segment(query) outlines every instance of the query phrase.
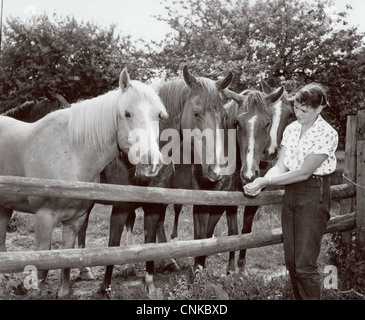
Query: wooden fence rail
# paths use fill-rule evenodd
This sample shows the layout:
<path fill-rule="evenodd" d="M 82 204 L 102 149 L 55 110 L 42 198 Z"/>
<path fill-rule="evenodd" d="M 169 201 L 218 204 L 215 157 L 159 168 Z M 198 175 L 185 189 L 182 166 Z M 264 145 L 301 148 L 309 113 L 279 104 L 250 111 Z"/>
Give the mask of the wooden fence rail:
<path fill-rule="evenodd" d="M 220 205 L 257 206 L 282 203 L 284 190 L 269 191 L 265 191 L 256 197 L 252 198 L 244 196 L 242 192 L 175 189 L 118 185 L 82 182 L 53 180 L 33 178 L 28 178 L 8 176 L 0 176 L 0 193 L 5 194 L 18 194 L 32 196 L 39 196 L 65 198 L 82 199 L 104 201 L 121 201 L 154 203 L 210 205 Z M 331 186 L 332 198 L 339 200 L 354 197 L 356 194 L 356 189 L 353 185 L 341 184 L 342 185 Z"/>
<path fill-rule="evenodd" d="M 165 243 L 158 243 L 117 247 L 82 249 L 69 249 L 45 251 L 19 252 L 0 253 L 0 273 L 15 272 L 23 272 L 25 267 L 29 265 L 34 265 L 39 270 L 45 269 L 45 270 L 69 268 L 79 268 L 85 266 L 93 266 L 116 265 L 162 259 L 198 256 L 203 254 L 210 255 L 218 253 L 264 246 L 278 244 L 282 242 L 282 237 L 281 228 L 269 231 L 247 234 L 243 234 L 235 236 L 228 236 L 198 240 L 191 240 L 177 241 Z M 326 233 L 330 233 L 336 231 L 345 231 L 354 229 L 355 225 L 355 212 L 332 218 L 328 221 Z"/>
<path fill-rule="evenodd" d="M 281 229 L 273 231 L 254 234 L 245 234 L 234 236 L 156 244 L 147 244 L 125 247 L 82 249 L 73 249 L 0 253 L 0 273 L 9 272 L 22 272 L 27 265 L 35 265 L 39 270 L 47 269 L 78 268 L 84 266 L 97 266 L 138 262 L 160 259 L 206 255 L 282 243 Z M 173 189 L 116 185 L 82 182 L 52 180 L 6 176 L 0 176 L 0 192 L 4 194 L 19 194 L 33 196 L 60 197 L 92 200 L 113 201 L 127 201 L 161 203 L 201 204 L 220 205 L 259 205 L 278 204 L 282 203 L 284 191 L 264 191 L 258 196 L 254 198 L 245 197 L 242 192 L 234 192 Z M 329 220 L 327 232 L 352 230 L 355 226 L 355 212 Z M 344 199 L 354 197 L 357 192 L 352 185 L 343 184 L 341 185 L 331 186 L 332 199 Z"/>

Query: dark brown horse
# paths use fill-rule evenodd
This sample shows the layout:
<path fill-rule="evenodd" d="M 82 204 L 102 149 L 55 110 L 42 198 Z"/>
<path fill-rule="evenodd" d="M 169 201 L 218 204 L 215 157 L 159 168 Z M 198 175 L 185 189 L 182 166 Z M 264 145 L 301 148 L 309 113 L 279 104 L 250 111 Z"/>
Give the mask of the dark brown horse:
<path fill-rule="evenodd" d="M 280 146 L 284 130 L 288 124 L 295 120 L 292 103 L 286 91 L 285 90 L 280 99 L 275 102 L 271 107 L 272 113 L 272 117 L 269 138 L 265 147 L 263 155 L 260 162 L 260 176 L 264 175 L 275 163 Z M 247 233 L 251 233 L 254 218 L 256 213 L 259 208 L 258 206 L 245 206 L 243 213 L 243 221 L 242 234 Z M 246 258 L 246 250 L 241 250 L 238 259 L 238 265 L 241 270 L 245 270 Z M 261 78 L 261 90 L 267 94 L 270 94 L 275 91 Z M 265 189 L 270 190 L 271 186 Z"/>
<path fill-rule="evenodd" d="M 49 89 L 46 85 L 43 89 L 45 98 L 40 99 L 26 102 L 21 105 L 11 109 L 1 114 L 2 116 L 6 116 L 11 117 L 18 120 L 31 123 L 37 121 L 42 118 L 49 113 L 60 109 L 67 108 L 70 106 L 64 97 L 49 90 Z"/>
<path fill-rule="evenodd" d="M 266 97 L 263 99 L 257 91 L 246 90 L 243 94 L 247 96 L 246 100 L 242 97 L 238 96 L 230 91 L 227 91 L 228 96 L 235 101 L 225 105 L 228 113 L 225 125 L 226 129 L 236 128 L 237 132 L 237 150 L 240 150 L 240 157 L 237 157 L 237 167 L 241 169 L 236 171 L 233 175 L 225 177 L 212 187 L 215 190 L 222 190 L 231 191 L 242 190 L 242 185 L 258 176 L 262 172 L 261 165 L 268 166 L 269 161 L 275 158 L 286 125 L 292 121 L 293 117 L 292 108 L 285 92 L 280 88 L 276 90 L 271 89 L 265 81 L 261 79 L 261 87 Z M 216 224 L 225 210 L 226 211 L 228 230 L 228 235 L 233 235 L 238 234 L 237 217 L 237 206 L 227 207 L 212 206 L 210 209 L 208 226 L 207 227 L 207 236 L 212 237 Z M 243 229 L 242 233 L 251 232 L 253 217 L 259 207 L 246 206 L 245 209 Z M 175 222 L 171 238 L 177 237 L 177 226 L 179 214 L 181 210 L 182 205 L 175 205 Z M 235 252 L 230 253 L 227 273 L 232 273 L 235 269 L 235 265 L 234 260 Z M 241 250 L 238 265 L 240 269 L 244 269 L 245 261 L 245 250 Z M 252 98 L 247 98 L 249 94 Z M 261 103 L 264 99 L 265 103 Z"/>
<path fill-rule="evenodd" d="M 185 66 L 183 72 L 183 79 L 172 80 L 161 85 L 159 89 L 159 95 L 167 110 L 169 117 L 160 121 L 160 147 L 166 163 L 155 178 L 139 180 L 134 179 L 133 168 L 125 158 L 121 157 L 111 163 L 106 170 L 106 178 L 108 183 L 127 184 L 135 184 L 147 186 L 174 187 L 174 181 L 179 174 L 189 172 L 192 167 L 191 163 L 182 163 L 194 153 L 202 159 L 206 157 L 208 147 L 203 140 L 197 142 L 199 133 L 209 130 L 215 134 L 220 127 L 223 108 L 223 101 L 222 92 L 230 83 L 232 79 L 231 73 L 224 79 L 216 81 L 201 77 L 193 77 Z M 163 226 L 167 204 L 137 203 L 123 203 L 119 202 L 113 204 L 110 228 L 109 246 L 119 246 L 124 226 L 131 231 L 134 223 L 136 208 L 142 207 L 144 212 L 145 243 L 156 242 L 157 231 L 163 230 Z M 202 162 L 201 167 L 202 177 L 209 181 L 218 181 L 221 177 L 220 167 L 216 160 L 216 152 L 213 152 L 213 162 Z M 154 261 L 148 261 L 146 265 L 146 282 L 149 292 L 154 292 L 155 288 L 153 281 Z M 103 282 L 100 290 L 102 294 L 106 294 L 111 283 L 113 266 L 107 266 Z M 130 171 L 129 178 L 121 182 L 118 178 L 119 172 Z M 166 242 L 165 232 L 159 232 L 159 242 Z M 183 142 L 189 139 L 195 141 L 187 149 Z M 185 132 L 194 133 L 184 140 Z"/>
<path fill-rule="evenodd" d="M 259 163 L 265 146 L 268 140 L 271 121 L 271 113 L 270 106 L 281 97 L 283 90 L 279 89 L 274 92 L 267 95 L 255 90 L 250 90 L 245 92 L 240 95 L 236 94 L 231 91 L 225 91 L 228 97 L 234 100 L 226 105 L 227 116 L 224 120 L 224 125 L 226 137 L 225 142 L 229 142 L 228 134 L 231 129 L 236 133 L 236 145 L 234 146 L 238 152 L 236 155 L 236 169 L 233 173 L 225 175 L 218 182 L 210 182 L 200 183 L 199 188 L 207 190 L 217 190 L 232 191 L 241 190 L 243 184 L 253 179 L 259 175 Z M 228 235 L 238 235 L 237 216 L 238 206 L 215 206 L 193 205 L 194 225 L 194 233 L 195 239 L 200 239 L 207 238 L 212 236 L 216 225 L 223 213 L 226 212 L 228 227 Z M 231 252 L 227 272 L 230 273 L 235 270 L 234 257 L 235 252 Z M 201 268 L 205 266 L 205 256 L 195 258 L 195 269 Z M 225 148 L 226 153 L 232 146 L 227 144 Z"/>

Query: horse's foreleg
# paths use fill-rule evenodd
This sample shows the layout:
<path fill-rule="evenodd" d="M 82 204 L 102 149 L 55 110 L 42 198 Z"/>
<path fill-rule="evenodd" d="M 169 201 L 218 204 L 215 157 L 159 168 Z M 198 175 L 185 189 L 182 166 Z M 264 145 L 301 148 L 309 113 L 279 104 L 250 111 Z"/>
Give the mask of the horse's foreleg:
<path fill-rule="evenodd" d="M 193 208 L 194 231 L 194 239 L 206 239 L 207 237 L 207 230 L 209 218 L 209 209 L 205 206 L 200 206 L 194 205 Z M 206 256 L 200 256 L 195 258 L 194 270 L 196 271 L 201 269 L 205 267 L 205 262 Z"/>
<path fill-rule="evenodd" d="M 156 210 L 158 210 L 162 212 L 162 213 L 159 218 L 157 228 L 157 234 L 158 242 L 161 243 L 166 243 L 167 239 L 164 224 L 166 211 L 167 205 L 161 205 L 160 204 L 161 208 L 156 208 Z M 167 270 L 176 272 L 181 271 L 181 270 L 174 258 L 168 258 L 170 259 L 166 259 L 164 268 Z"/>
<path fill-rule="evenodd" d="M 144 221 L 145 239 L 145 243 L 156 243 L 156 236 L 157 228 L 159 223 L 160 215 L 164 213 L 156 211 L 156 206 L 152 205 L 145 205 L 144 208 Z M 154 273 L 154 261 L 146 261 L 146 274 L 145 278 L 147 289 L 150 294 L 153 294 L 156 290 L 153 277 Z"/>
<path fill-rule="evenodd" d="M 130 213 L 129 211 L 125 211 L 120 208 L 116 205 L 114 205 L 112 211 L 110 221 L 110 228 L 109 241 L 108 246 L 111 247 L 120 246 L 121 238 L 124 226 L 128 217 Z M 100 291 L 103 295 L 107 294 L 111 284 L 111 280 L 114 266 L 112 265 L 108 265 L 105 270 L 103 282 L 101 286 Z"/>
<path fill-rule="evenodd" d="M 0 252 L 5 252 L 6 250 L 6 239 L 7 227 L 13 212 L 13 210 L 2 207 L 0 207 Z"/>
<path fill-rule="evenodd" d="M 86 211 L 83 215 L 79 217 L 63 223 L 62 234 L 62 245 L 63 249 L 71 249 L 75 247 L 76 238 L 80 230 L 84 224 L 87 217 L 89 211 Z M 61 279 L 60 288 L 58 294 L 58 299 L 65 299 L 69 298 L 70 294 L 70 268 L 66 268 L 61 270 Z"/>
<path fill-rule="evenodd" d="M 178 237 L 178 224 L 179 216 L 181 212 L 182 208 L 182 205 L 180 204 L 174 204 L 174 220 L 173 229 L 171 234 L 171 238 L 173 239 Z"/>
<path fill-rule="evenodd" d="M 253 220 L 256 213 L 259 207 L 260 206 L 246 206 L 244 209 L 244 214 L 243 219 L 244 217 L 243 223 L 242 234 L 249 233 L 251 233 L 252 229 Z M 240 251 L 238 262 L 238 266 L 240 270 L 245 271 L 246 259 L 246 249 L 244 249 Z"/>
<path fill-rule="evenodd" d="M 207 237 L 209 238 L 213 236 L 215 228 L 218 222 L 226 209 L 227 208 L 223 207 L 218 206 L 212 208 L 209 214 L 209 218 L 207 228 Z"/>
<path fill-rule="evenodd" d="M 226 215 L 228 230 L 228 236 L 233 235 L 238 235 L 238 229 L 237 214 L 238 208 L 239 207 L 236 206 L 232 207 L 227 207 L 226 210 Z M 230 274 L 235 272 L 235 251 L 231 251 L 229 254 L 229 261 L 227 270 L 227 274 Z"/>
<path fill-rule="evenodd" d="M 86 233 L 88 225 L 90 213 L 95 205 L 92 205 L 88 210 L 86 218 L 78 234 L 78 248 L 85 248 L 86 246 Z M 82 267 L 84 268 L 80 268 L 80 270 L 79 279 L 84 280 L 94 280 L 94 277 L 89 267 Z"/>
<path fill-rule="evenodd" d="M 135 210 L 132 210 L 128 216 L 125 226 L 126 226 L 126 230 L 127 234 L 126 235 L 126 243 L 128 246 L 133 245 L 133 228 L 135 223 L 136 215 Z M 136 276 L 136 271 L 134 263 L 127 263 L 129 264 L 124 264 L 122 268 L 122 275 L 126 277 L 131 276 Z"/>
<path fill-rule="evenodd" d="M 37 251 L 50 250 L 51 246 L 52 233 L 55 226 L 57 222 L 56 218 L 52 211 L 48 209 L 41 209 L 36 212 L 35 227 L 35 245 Z M 39 288 L 41 291 L 48 273 L 48 270 L 43 270 L 38 272 L 38 276 Z"/>
<path fill-rule="evenodd" d="M 207 233 L 208 238 L 212 237 L 215 229 L 216 225 L 224 212 L 225 210 L 226 212 L 228 231 L 228 235 L 238 235 L 237 216 L 237 207 L 213 207 L 209 215 L 209 219 Z M 235 272 L 235 252 L 233 251 L 229 253 L 229 260 L 227 268 L 227 274 L 231 274 L 231 273 Z"/>

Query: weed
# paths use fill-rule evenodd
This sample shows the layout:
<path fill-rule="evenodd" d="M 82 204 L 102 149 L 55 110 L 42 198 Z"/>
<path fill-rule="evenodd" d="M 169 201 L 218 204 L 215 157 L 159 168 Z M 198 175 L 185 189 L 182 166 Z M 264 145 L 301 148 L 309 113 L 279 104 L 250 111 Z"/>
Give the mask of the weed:
<path fill-rule="evenodd" d="M 364 252 L 362 255 L 357 252 L 356 248 L 355 231 L 353 231 L 351 241 L 347 242 L 343 240 L 342 234 L 338 232 L 332 234 L 328 241 L 328 249 L 327 254 L 329 263 L 337 267 L 338 271 L 338 277 L 339 291 L 350 297 L 350 299 L 359 298 L 364 298 L 365 290 L 365 267 Z M 353 295 L 354 292 L 359 293 L 359 295 Z"/>

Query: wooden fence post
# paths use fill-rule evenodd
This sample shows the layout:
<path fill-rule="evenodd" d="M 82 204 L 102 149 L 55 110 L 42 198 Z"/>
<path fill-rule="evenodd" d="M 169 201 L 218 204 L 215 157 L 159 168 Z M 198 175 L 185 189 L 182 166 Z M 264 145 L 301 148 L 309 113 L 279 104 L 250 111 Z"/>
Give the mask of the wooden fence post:
<path fill-rule="evenodd" d="M 356 183 L 357 181 L 356 200 L 356 257 L 358 261 L 365 261 L 365 110 L 361 110 L 358 114 L 357 125 L 357 176 Z"/>
<path fill-rule="evenodd" d="M 356 132 L 357 128 L 357 115 L 347 116 L 346 138 L 345 151 L 345 155 L 343 173 L 346 177 L 352 181 L 356 181 L 356 148 L 357 136 Z M 346 214 L 355 211 L 355 197 L 341 200 L 341 214 Z M 352 231 L 342 233 L 342 238 L 345 243 L 350 243 L 352 238 Z M 350 183 L 347 179 L 343 178 L 343 183 Z"/>

